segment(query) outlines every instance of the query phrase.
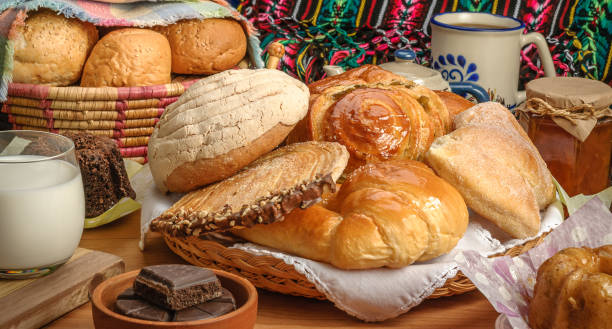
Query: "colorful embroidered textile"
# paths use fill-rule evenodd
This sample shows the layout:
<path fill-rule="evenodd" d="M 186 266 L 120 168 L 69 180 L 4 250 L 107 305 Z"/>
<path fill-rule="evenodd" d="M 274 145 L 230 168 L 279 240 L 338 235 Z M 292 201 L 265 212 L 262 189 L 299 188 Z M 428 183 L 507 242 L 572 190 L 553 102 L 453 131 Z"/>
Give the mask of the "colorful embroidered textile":
<path fill-rule="evenodd" d="M 485 12 L 515 17 L 525 22 L 528 32 L 540 32 L 546 37 L 559 75 L 580 76 L 601 80 L 609 84 L 612 80 L 611 64 L 612 58 L 612 0 L 529 0 L 525 1 L 505 0 L 368 0 L 243 0 L 238 8 L 260 31 L 263 49 L 272 41 L 279 41 L 286 45 L 286 54 L 282 61 L 282 69 L 309 83 L 323 76 L 322 65 L 327 64 L 339 65 L 348 68 L 367 63 L 377 63 L 393 60 L 392 54 L 395 49 L 411 48 L 417 52 L 418 62 L 425 65 L 430 65 L 430 18 L 439 12 L 462 11 Z M 536 46 L 531 45 L 523 49 L 521 56 L 521 83 L 544 75 L 537 56 Z"/>
<path fill-rule="evenodd" d="M 75 17 L 98 26 L 135 26 L 144 27 L 158 25 L 166 25 L 182 19 L 222 17 L 232 17 L 241 21 L 249 36 L 248 49 L 250 58 L 256 67 L 263 67 L 264 65 L 261 59 L 261 51 L 255 30 L 243 17 L 223 0 L 207 1 L 164 2 L 146 2 L 119 4 L 115 4 L 84 0 L 2 0 L 0 6 L 0 101 L 6 101 L 8 86 L 12 78 L 13 58 L 14 51 L 13 42 L 16 37 L 15 25 L 23 24 L 27 11 L 34 10 L 38 8 L 48 8 L 61 13 L 68 17 Z"/>

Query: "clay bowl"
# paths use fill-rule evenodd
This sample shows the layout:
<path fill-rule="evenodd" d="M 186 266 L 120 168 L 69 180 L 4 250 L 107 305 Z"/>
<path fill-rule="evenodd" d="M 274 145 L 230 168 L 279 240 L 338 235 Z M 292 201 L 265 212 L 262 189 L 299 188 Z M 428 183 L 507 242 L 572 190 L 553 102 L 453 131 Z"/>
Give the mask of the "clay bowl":
<path fill-rule="evenodd" d="M 117 296 L 133 284 L 134 280 L 138 274 L 139 270 L 129 272 L 111 278 L 98 285 L 91 296 L 94 325 L 98 329 L 143 329 L 147 328 L 182 329 L 186 328 L 193 329 L 253 329 L 256 320 L 258 295 L 254 286 L 247 280 L 236 275 L 220 270 L 212 269 L 220 280 L 222 286 L 231 291 L 236 301 L 237 310 L 216 318 L 185 322 L 161 322 L 142 320 L 125 316 L 115 312 L 113 306 Z"/>

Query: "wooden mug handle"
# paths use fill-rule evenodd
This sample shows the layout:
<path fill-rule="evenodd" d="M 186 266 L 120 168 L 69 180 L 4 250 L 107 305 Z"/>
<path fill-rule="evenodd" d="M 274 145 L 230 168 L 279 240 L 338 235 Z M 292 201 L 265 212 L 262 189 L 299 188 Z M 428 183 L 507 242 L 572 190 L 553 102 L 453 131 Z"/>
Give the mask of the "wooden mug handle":
<path fill-rule="evenodd" d="M 268 56 L 269 54 L 268 60 L 266 66 L 266 68 L 271 69 L 277 69 L 281 58 L 282 58 L 285 52 L 284 46 L 281 43 L 277 42 L 272 42 L 268 47 Z"/>

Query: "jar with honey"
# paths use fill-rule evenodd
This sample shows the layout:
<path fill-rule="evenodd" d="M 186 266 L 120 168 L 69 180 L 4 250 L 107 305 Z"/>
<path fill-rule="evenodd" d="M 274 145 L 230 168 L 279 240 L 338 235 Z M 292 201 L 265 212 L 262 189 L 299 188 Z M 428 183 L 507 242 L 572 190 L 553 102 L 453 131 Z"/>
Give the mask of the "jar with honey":
<path fill-rule="evenodd" d="M 570 196 L 581 194 L 589 195 L 597 193 L 610 185 L 610 165 L 612 154 L 612 88 L 603 82 L 575 77 L 549 77 L 531 81 L 526 86 L 527 100 L 520 109 L 521 122 L 526 123 L 529 137 L 538 149 L 552 174 Z"/>

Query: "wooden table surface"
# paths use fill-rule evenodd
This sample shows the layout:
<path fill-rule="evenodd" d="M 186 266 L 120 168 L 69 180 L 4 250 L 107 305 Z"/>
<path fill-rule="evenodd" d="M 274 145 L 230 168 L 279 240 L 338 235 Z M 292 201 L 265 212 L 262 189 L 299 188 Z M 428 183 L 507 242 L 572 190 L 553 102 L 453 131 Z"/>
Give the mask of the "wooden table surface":
<path fill-rule="evenodd" d="M 329 302 L 280 294 L 258 289 L 259 297 L 258 317 L 255 328 L 259 329 L 268 328 L 298 329 L 309 328 L 355 328 L 374 327 L 397 328 L 465 328 L 478 329 L 483 328 L 492 329 L 498 314 L 479 291 L 475 291 L 461 295 L 426 301 L 399 317 L 378 323 L 366 323 L 348 315 L 335 307 Z M 85 230 L 80 245 L 82 247 L 112 253 L 123 258 L 127 271 L 135 270 L 147 265 L 170 263 L 186 263 L 167 247 L 161 238 L 154 238 L 147 240 L 147 249 L 142 253 L 138 247 L 139 235 L 139 211 L 109 224 L 95 229 Z M 91 304 L 87 303 L 46 326 L 48 328 L 93 328 Z"/>

